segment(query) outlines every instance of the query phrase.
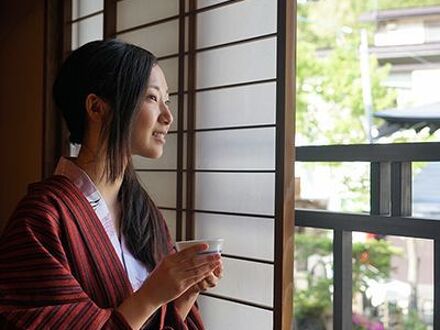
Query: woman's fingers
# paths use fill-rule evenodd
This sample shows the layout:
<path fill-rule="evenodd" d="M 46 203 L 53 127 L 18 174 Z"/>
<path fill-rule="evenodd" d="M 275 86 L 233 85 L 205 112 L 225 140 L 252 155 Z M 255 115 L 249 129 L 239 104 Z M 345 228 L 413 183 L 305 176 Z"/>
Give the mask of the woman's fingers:
<path fill-rule="evenodd" d="M 182 250 L 172 255 L 172 258 L 178 261 L 184 261 L 192 258 L 199 253 L 204 251 L 208 249 L 209 245 L 205 243 L 199 243 L 201 244 L 194 245 L 185 249 Z"/>
<path fill-rule="evenodd" d="M 213 273 L 217 278 L 221 279 L 223 276 L 223 264 L 220 265 L 220 266 L 215 269 L 214 269 Z"/>
<path fill-rule="evenodd" d="M 202 280 L 202 278 L 207 276 L 212 273 L 213 270 L 220 265 L 221 261 L 217 259 L 217 261 L 210 262 L 197 266 L 198 267 L 188 268 L 185 272 L 186 276 L 201 277 Z"/>
<path fill-rule="evenodd" d="M 216 286 L 218 282 L 218 277 L 214 276 L 215 275 L 209 274 L 203 281 L 203 283 L 205 283 L 207 287 L 211 287 L 211 288 Z"/>

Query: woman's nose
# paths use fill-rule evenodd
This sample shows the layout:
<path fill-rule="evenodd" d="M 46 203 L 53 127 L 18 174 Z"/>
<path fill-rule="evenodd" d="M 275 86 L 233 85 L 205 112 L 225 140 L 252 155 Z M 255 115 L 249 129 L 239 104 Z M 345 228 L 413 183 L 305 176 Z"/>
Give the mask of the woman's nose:
<path fill-rule="evenodd" d="M 167 125 L 171 125 L 173 121 L 173 116 L 170 109 L 167 104 L 162 104 L 161 114 L 160 118 L 162 123 Z"/>

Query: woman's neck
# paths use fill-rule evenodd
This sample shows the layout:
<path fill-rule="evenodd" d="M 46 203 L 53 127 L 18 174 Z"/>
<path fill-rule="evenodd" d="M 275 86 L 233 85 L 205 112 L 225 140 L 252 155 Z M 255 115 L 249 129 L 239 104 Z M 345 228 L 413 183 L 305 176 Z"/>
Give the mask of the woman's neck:
<path fill-rule="evenodd" d="M 106 159 L 106 154 L 105 150 L 100 151 L 91 149 L 84 144 L 81 148 L 77 158 L 73 160 L 77 166 L 83 169 L 94 183 L 110 209 L 114 209 L 118 204 L 118 196 L 121 185 L 122 185 L 123 175 L 117 178 L 114 182 L 110 181 L 107 174 Z"/>

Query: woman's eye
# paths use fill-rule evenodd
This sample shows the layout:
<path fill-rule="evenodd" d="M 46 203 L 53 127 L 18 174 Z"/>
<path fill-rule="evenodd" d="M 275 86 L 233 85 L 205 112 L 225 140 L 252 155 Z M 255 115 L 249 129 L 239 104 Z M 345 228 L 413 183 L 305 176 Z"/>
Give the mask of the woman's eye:
<path fill-rule="evenodd" d="M 147 98 L 157 102 L 157 97 L 154 95 L 148 95 Z"/>

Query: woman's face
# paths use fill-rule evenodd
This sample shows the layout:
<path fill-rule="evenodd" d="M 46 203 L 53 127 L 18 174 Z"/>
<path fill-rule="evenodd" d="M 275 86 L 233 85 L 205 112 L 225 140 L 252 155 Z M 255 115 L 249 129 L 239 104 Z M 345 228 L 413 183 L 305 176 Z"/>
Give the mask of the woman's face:
<path fill-rule="evenodd" d="M 163 71 L 158 65 L 154 65 L 152 69 L 148 84 L 144 96 L 140 103 L 140 108 L 134 123 L 134 130 L 132 136 L 132 154 L 150 158 L 158 158 L 162 155 L 165 142 L 165 138 L 168 131 L 173 120 L 173 117 L 168 106 L 169 102 L 168 88 Z"/>

